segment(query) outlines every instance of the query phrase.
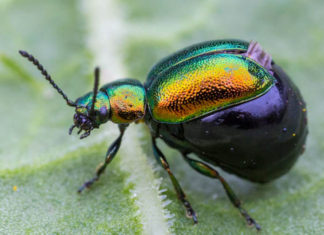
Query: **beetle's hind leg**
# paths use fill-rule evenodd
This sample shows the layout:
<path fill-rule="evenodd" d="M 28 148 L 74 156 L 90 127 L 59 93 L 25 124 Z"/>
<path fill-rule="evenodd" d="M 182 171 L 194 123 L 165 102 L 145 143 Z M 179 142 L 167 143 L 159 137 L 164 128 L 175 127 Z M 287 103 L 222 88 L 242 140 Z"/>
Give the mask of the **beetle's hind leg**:
<path fill-rule="evenodd" d="M 246 220 L 249 226 L 250 225 L 254 225 L 257 230 L 261 230 L 260 226 L 248 213 L 241 205 L 241 203 L 237 196 L 236 196 L 234 192 L 229 185 L 221 175 L 215 170 L 206 164 L 200 161 L 195 160 L 188 157 L 187 155 L 183 154 L 184 159 L 189 163 L 189 165 L 200 173 L 204 175 L 209 177 L 218 179 L 221 182 L 226 193 L 233 205 L 239 210 L 241 214 Z"/>
<path fill-rule="evenodd" d="M 186 198 L 186 196 L 177 180 L 171 171 L 169 167 L 169 165 L 165 157 L 156 144 L 156 138 L 152 137 L 152 141 L 153 151 L 154 155 L 157 160 L 163 167 L 167 172 L 176 191 L 179 200 L 182 202 L 186 209 L 186 213 L 189 218 L 192 218 L 195 224 L 198 223 L 197 217 L 195 212 Z"/>
<path fill-rule="evenodd" d="M 98 165 L 95 175 L 91 180 L 85 182 L 78 190 L 79 194 L 80 193 L 86 188 L 90 188 L 93 183 L 99 180 L 100 175 L 104 172 L 107 166 L 113 159 L 118 151 L 121 144 L 122 138 L 126 129 L 128 125 L 129 124 L 121 124 L 117 127 L 119 127 L 120 133 L 118 137 L 109 147 L 106 154 L 105 161 Z"/>

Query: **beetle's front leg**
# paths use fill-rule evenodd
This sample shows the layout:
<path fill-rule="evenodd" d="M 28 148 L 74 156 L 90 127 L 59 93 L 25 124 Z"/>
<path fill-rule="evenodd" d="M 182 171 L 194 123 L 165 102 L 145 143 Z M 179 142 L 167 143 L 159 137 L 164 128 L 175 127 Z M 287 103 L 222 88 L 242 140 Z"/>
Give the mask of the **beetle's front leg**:
<path fill-rule="evenodd" d="M 195 212 L 191 206 L 189 202 L 186 198 L 186 196 L 177 180 L 171 171 L 169 167 L 169 165 L 165 157 L 156 144 L 156 138 L 152 137 L 153 153 L 157 160 L 163 167 L 167 172 L 175 189 L 179 200 L 182 202 L 186 209 L 186 213 L 189 218 L 192 218 L 195 224 L 198 223 L 197 217 Z"/>
<path fill-rule="evenodd" d="M 240 212 L 246 220 L 249 226 L 250 225 L 254 225 L 257 230 L 261 230 L 261 228 L 259 224 L 253 219 L 241 205 L 241 203 L 237 196 L 236 196 L 234 192 L 229 185 L 221 175 L 215 170 L 206 164 L 200 161 L 195 160 L 188 157 L 187 155 L 183 154 L 184 159 L 189 163 L 189 165 L 200 173 L 204 175 L 209 177 L 218 179 L 221 182 L 226 193 L 232 203 Z"/>
<path fill-rule="evenodd" d="M 128 124 L 120 124 L 118 125 L 120 132 L 120 133 L 118 137 L 109 147 L 106 154 L 105 161 L 102 163 L 98 165 L 95 176 L 90 180 L 85 182 L 78 190 L 79 194 L 80 193 L 86 188 L 90 188 L 92 184 L 96 181 L 98 181 L 100 176 L 105 170 L 105 169 L 107 166 L 113 159 L 118 151 L 121 144 L 122 138 L 126 129 L 128 126 Z"/>

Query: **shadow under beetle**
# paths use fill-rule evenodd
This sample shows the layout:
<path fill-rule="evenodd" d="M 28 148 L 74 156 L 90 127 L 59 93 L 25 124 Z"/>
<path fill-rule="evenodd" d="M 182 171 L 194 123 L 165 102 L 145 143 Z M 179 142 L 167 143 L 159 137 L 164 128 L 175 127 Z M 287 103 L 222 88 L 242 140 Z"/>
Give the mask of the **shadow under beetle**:
<path fill-rule="evenodd" d="M 99 69 L 95 68 L 94 90 L 72 102 L 54 82 L 36 58 L 24 51 L 19 51 L 21 55 L 31 61 L 66 101 L 69 106 L 75 107 L 74 123 L 69 130 L 70 135 L 75 127 L 79 128 L 78 134 L 84 131 L 80 138 L 88 137 L 93 129 L 110 120 L 119 126 L 120 134 L 108 149 L 104 162 L 99 165 L 94 178 L 86 182 L 79 188 L 78 193 L 89 187 L 97 180 L 117 153 L 126 129 L 131 122 L 142 120 L 149 126 L 152 137 L 153 154 L 169 175 L 178 197 L 186 209 L 187 216 L 193 218 L 194 224 L 198 222 L 196 214 L 177 180 L 171 171 L 168 162 L 156 143 L 156 138 L 161 138 L 170 146 L 180 151 L 185 161 L 193 168 L 202 174 L 220 180 L 230 200 L 243 216 L 249 225 L 253 225 L 258 230 L 262 229 L 242 206 L 240 201 L 223 177 L 213 168 L 204 162 L 220 167 L 226 171 L 254 182 L 263 183 L 270 181 L 286 173 L 293 165 L 305 148 L 305 142 L 308 131 L 305 104 L 299 91 L 286 74 L 256 42 L 249 43 L 241 40 L 216 40 L 196 44 L 179 51 L 163 59 L 152 68 L 144 85 L 133 79 L 122 79 L 106 84 L 99 89 Z M 194 153 L 205 162 L 189 158 L 188 153 Z"/>

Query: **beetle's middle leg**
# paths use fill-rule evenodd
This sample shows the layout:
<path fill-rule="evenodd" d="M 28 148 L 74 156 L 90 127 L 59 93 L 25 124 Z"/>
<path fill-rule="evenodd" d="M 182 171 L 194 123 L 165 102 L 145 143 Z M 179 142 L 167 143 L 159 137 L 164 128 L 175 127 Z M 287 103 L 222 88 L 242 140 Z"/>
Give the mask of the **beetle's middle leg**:
<path fill-rule="evenodd" d="M 128 124 L 120 124 L 118 125 L 120 132 L 120 133 L 118 137 L 109 147 L 106 154 L 105 161 L 99 164 L 97 168 L 95 176 L 90 180 L 85 182 L 78 190 L 79 194 L 80 193 L 86 188 L 90 188 L 92 184 L 96 181 L 98 181 L 100 176 L 105 170 L 107 166 L 113 159 L 118 151 L 121 144 L 122 138 L 126 129 L 128 126 Z"/>
<path fill-rule="evenodd" d="M 189 165 L 200 173 L 204 175 L 209 177 L 218 179 L 221 182 L 224 189 L 228 197 L 234 206 L 239 210 L 241 214 L 246 220 L 249 226 L 250 225 L 254 225 L 257 230 L 261 230 L 261 228 L 259 224 L 254 220 L 242 206 L 240 201 L 232 189 L 222 176 L 214 169 L 212 168 L 208 165 L 200 161 L 195 160 L 190 158 L 185 154 L 183 154 L 184 159 L 189 163 Z"/>
<path fill-rule="evenodd" d="M 195 212 L 191 206 L 191 205 L 188 200 L 187 202 L 186 196 L 177 180 L 171 171 L 169 167 L 169 165 L 165 157 L 156 144 L 156 138 L 152 137 L 153 152 L 155 157 L 157 160 L 163 167 L 167 172 L 176 191 L 179 200 L 182 202 L 186 209 L 186 213 L 189 218 L 192 218 L 195 224 L 198 223 L 197 217 Z"/>

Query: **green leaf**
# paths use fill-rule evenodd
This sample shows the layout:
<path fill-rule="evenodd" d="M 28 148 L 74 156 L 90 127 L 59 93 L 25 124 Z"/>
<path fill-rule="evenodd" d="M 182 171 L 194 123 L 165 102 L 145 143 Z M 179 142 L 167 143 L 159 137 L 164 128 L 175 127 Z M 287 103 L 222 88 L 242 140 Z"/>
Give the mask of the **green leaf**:
<path fill-rule="evenodd" d="M 18 55 L 18 49 L 24 49 L 35 55 L 47 69 L 59 86 L 74 100 L 91 89 L 94 65 L 102 67 L 102 83 L 123 77 L 135 77 L 143 82 L 151 66 L 163 57 L 185 46 L 204 40 L 227 38 L 237 38 L 258 41 L 288 73 L 300 89 L 307 103 L 309 134 L 306 151 L 289 173 L 274 182 L 264 185 L 257 185 L 221 171 L 238 196 L 244 202 L 244 206 L 262 227 L 264 234 L 322 234 L 324 230 L 324 161 L 324 126 L 322 96 L 324 85 L 322 70 L 324 62 L 324 14 L 324 6 L 321 1 L 251 1 L 187 1 L 173 0 L 155 1 L 111 0 L 75 1 L 6 0 L 0 2 L 0 84 L 1 131 L 0 136 L 0 234 L 232 234 L 256 234 L 255 230 L 246 226 L 244 220 L 230 203 L 219 182 L 204 177 L 190 169 L 182 160 L 178 152 L 158 142 L 194 208 L 198 214 L 199 224 L 194 227 L 191 220 L 185 217 L 184 208 L 178 200 L 166 173 L 153 160 L 148 129 L 142 124 L 132 126 L 127 131 L 119 153 L 100 180 L 89 190 L 80 195 L 76 193 L 77 188 L 93 176 L 96 166 L 103 160 L 107 147 L 118 136 L 118 129 L 111 123 L 104 125 L 84 140 L 79 140 L 76 135 L 68 136 L 67 132 L 74 112 L 41 76 L 35 67 Z"/>

